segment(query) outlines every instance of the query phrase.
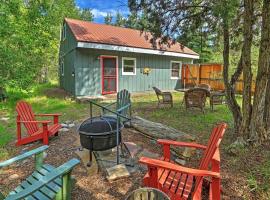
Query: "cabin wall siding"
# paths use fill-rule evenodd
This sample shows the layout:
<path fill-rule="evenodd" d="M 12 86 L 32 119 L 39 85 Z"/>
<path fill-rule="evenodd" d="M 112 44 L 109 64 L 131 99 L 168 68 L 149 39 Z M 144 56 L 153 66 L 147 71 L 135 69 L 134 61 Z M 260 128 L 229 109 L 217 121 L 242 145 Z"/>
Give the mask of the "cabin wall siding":
<path fill-rule="evenodd" d="M 78 48 L 76 49 L 74 66 L 75 70 L 75 96 L 96 96 L 101 95 L 102 90 L 101 85 L 101 72 L 100 59 L 97 58 L 102 55 L 107 56 L 118 56 L 118 92 L 122 89 L 127 89 L 131 92 L 135 92 L 152 91 L 152 87 L 155 86 L 163 90 L 173 90 L 181 87 L 181 80 L 177 79 L 171 79 L 171 72 L 170 67 L 171 61 L 182 61 L 182 63 L 191 63 L 193 59 L 156 55 L 143 54 L 128 52 L 123 52 L 111 51 L 92 49 L 86 49 Z M 122 57 L 127 57 L 136 58 L 136 75 L 122 75 Z M 143 74 L 142 71 L 144 67 L 149 67 L 151 70 L 150 74 L 148 75 Z"/>
<path fill-rule="evenodd" d="M 67 25 L 66 28 L 66 39 L 60 41 L 59 58 L 59 71 L 58 69 L 59 75 L 59 81 L 60 87 L 72 94 L 75 95 L 75 79 L 72 75 L 73 71 L 75 73 L 74 65 L 75 61 L 76 52 L 77 42 L 69 27 Z M 61 73 L 60 64 L 62 61 L 64 64 L 64 75 L 63 77 Z"/>

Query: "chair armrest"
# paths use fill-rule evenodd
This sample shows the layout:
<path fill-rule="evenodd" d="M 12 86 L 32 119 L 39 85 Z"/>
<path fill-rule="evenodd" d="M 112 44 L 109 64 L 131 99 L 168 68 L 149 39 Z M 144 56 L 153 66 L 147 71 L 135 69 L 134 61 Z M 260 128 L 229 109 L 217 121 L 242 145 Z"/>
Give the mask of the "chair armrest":
<path fill-rule="evenodd" d="M 45 145 L 46 146 L 42 146 L 33 150 L 27 152 L 15 157 L 0 163 L 0 168 L 5 167 L 9 165 L 14 163 L 15 162 L 20 161 L 32 156 L 33 155 L 35 155 L 43 152 L 47 149 L 48 149 L 49 146 Z"/>
<path fill-rule="evenodd" d="M 42 121 L 18 121 L 16 122 L 25 123 L 38 123 L 47 124 L 52 122 L 48 120 L 44 120 Z"/>
<path fill-rule="evenodd" d="M 121 113 L 122 111 L 130 107 L 131 105 L 129 102 L 128 104 L 118 109 L 117 112 Z"/>
<path fill-rule="evenodd" d="M 184 142 L 180 142 L 171 140 L 162 139 L 158 139 L 157 141 L 159 144 L 166 145 L 171 145 L 175 146 L 188 147 L 201 149 L 205 150 L 207 147 L 203 145 L 195 143 Z"/>
<path fill-rule="evenodd" d="M 54 114 L 35 114 L 35 116 L 61 116 L 63 114 L 56 113 Z"/>
<path fill-rule="evenodd" d="M 216 178 L 220 178 L 220 173 L 215 172 L 206 170 L 202 170 L 198 169 L 189 168 L 178 165 L 168 162 L 155 159 L 148 158 L 144 157 L 141 157 L 139 161 L 141 163 L 145 164 L 150 167 L 161 168 L 177 172 L 179 172 L 192 175 L 195 176 L 202 176 L 200 177 L 210 176 Z"/>
<path fill-rule="evenodd" d="M 6 200 L 23 199 L 29 195 L 40 189 L 40 188 L 59 177 L 60 176 L 67 173 L 73 169 L 71 168 L 73 168 L 81 162 L 77 159 L 73 159 L 69 161 L 58 167 L 43 177 L 36 183 L 19 192 L 15 194 L 13 194 L 7 197 Z"/>

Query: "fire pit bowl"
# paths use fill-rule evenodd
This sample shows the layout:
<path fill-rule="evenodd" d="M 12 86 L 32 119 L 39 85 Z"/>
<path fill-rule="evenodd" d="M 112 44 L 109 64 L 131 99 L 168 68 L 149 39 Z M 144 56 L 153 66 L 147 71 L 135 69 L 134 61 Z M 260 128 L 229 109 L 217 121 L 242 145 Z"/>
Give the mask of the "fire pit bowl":
<path fill-rule="evenodd" d="M 100 116 L 102 117 L 97 117 L 89 118 L 83 122 L 80 126 L 78 130 L 80 137 L 80 142 L 82 147 L 88 149 L 90 154 L 90 160 L 87 166 L 91 166 L 92 156 L 92 151 L 102 151 L 114 148 L 115 147 L 121 143 L 121 129 L 123 128 L 123 124 L 119 123 L 119 140 L 117 145 L 117 118 L 112 117 L 108 116 Z"/>

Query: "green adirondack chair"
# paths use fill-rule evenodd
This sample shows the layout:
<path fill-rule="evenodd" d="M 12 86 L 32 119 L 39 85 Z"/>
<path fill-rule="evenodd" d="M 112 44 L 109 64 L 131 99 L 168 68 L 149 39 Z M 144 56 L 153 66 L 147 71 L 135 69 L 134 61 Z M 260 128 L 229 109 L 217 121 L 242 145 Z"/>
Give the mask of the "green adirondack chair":
<path fill-rule="evenodd" d="M 78 159 L 72 159 L 60 166 L 56 168 L 51 165 L 43 163 L 44 157 L 44 152 L 49 146 L 42 146 L 36 149 L 35 149 L 3 162 L 0 162 L 0 169 L 16 162 L 21 161 L 32 156 L 35 156 L 35 170 L 30 176 L 11 192 L 5 197 L 0 191 L 0 200 L 22 200 L 20 199 L 35 200 L 37 199 L 42 200 L 48 200 L 52 199 L 61 200 L 67 200 L 71 199 L 72 180 L 71 173 L 72 169 L 80 162 Z"/>
<path fill-rule="evenodd" d="M 114 102 L 103 107 L 110 109 L 111 111 L 112 109 L 113 111 L 112 106 L 115 106 L 116 108 L 116 112 L 117 112 L 122 115 L 126 117 L 131 118 L 131 105 L 130 94 L 128 90 L 124 89 L 117 93 L 117 98 L 116 102 Z M 128 121 L 131 123 L 131 120 L 127 120 L 127 119 L 120 118 L 120 121 L 124 123 Z M 104 110 L 103 111 L 103 115 L 110 115 L 110 113 L 108 111 Z"/>

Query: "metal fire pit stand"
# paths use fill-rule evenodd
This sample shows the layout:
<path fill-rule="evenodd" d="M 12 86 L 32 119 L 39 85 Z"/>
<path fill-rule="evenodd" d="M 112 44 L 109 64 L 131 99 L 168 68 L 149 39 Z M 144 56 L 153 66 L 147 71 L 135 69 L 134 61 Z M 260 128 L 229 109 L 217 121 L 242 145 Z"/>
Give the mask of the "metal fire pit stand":
<path fill-rule="evenodd" d="M 128 117 L 121 114 L 122 111 L 129 108 L 131 105 L 131 103 L 129 103 L 126 105 L 122 107 L 115 111 L 113 111 L 110 109 L 109 109 L 106 107 L 96 103 L 90 100 L 88 101 L 90 104 L 90 119 L 92 119 L 93 115 L 92 110 L 93 112 L 93 105 L 94 105 L 100 108 L 104 111 L 105 110 L 111 113 L 116 115 L 117 119 L 117 125 L 116 129 L 117 133 L 116 135 L 117 151 L 117 156 L 116 161 L 117 159 L 117 166 L 120 162 L 119 145 L 119 126 L 120 120 L 121 118 L 127 120 L 127 121 L 131 121 L 131 118 Z"/>

